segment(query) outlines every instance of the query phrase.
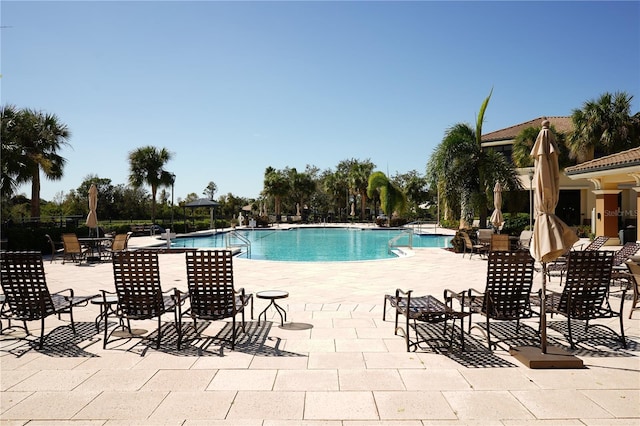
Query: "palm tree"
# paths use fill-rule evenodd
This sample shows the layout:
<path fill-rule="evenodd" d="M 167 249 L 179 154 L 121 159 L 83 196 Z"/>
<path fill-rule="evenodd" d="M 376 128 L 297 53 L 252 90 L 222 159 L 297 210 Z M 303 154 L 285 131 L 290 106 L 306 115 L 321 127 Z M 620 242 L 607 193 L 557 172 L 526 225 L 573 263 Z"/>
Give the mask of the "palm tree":
<path fill-rule="evenodd" d="M 170 186 L 173 181 L 173 174 L 167 171 L 163 168 L 167 162 L 171 159 L 172 155 L 169 151 L 164 148 L 159 149 L 152 146 L 146 146 L 137 149 L 129 153 L 130 170 L 129 181 L 134 188 L 138 188 L 145 184 L 151 186 L 152 203 L 151 220 L 155 223 L 156 201 L 156 196 L 158 187 L 163 186 Z"/>
<path fill-rule="evenodd" d="M 465 123 L 456 124 L 446 131 L 444 139 L 436 148 L 429 161 L 427 169 L 427 174 L 432 186 L 438 187 L 440 198 L 444 203 L 447 210 L 455 215 L 455 211 L 460 211 L 460 226 L 465 227 L 472 222 L 475 212 L 479 214 L 481 227 L 486 224 L 487 210 L 495 182 L 500 181 L 504 189 L 513 190 L 521 188 L 515 168 L 502 154 L 489 149 L 483 149 L 481 143 L 483 117 L 491 95 L 490 93 L 481 106 L 475 129 Z"/>
<path fill-rule="evenodd" d="M 360 195 L 361 200 L 360 207 L 360 219 L 364 220 L 367 201 L 367 197 L 369 178 L 375 166 L 369 159 L 362 162 L 355 160 L 351 160 L 348 175 L 349 185 L 355 196 L 356 195 Z"/>
<path fill-rule="evenodd" d="M 593 159 L 597 150 L 602 150 L 604 155 L 632 148 L 640 145 L 640 141 L 638 137 L 637 120 L 630 115 L 630 111 L 632 96 L 624 92 L 617 92 L 613 94 L 606 92 L 596 100 L 590 100 L 584 103 L 582 109 L 575 109 L 572 114 L 574 129 L 568 140 L 568 144 L 572 157 L 581 162 Z"/>
<path fill-rule="evenodd" d="M 294 203 L 298 204 L 302 209 L 305 204 L 305 201 L 311 196 L 316 189 L 316 184 L 311 175 L 305 172 L 300 173 L 294 168 L 290 168 L 288 172 L 291 190 L 291 195 L 293 199 Z"/>
<path fill-rule="evenodd" d="M 402 214 L 406 208 L 407 200 L 405 195 L 400 188 L 391 182 L 383 172 L 378 171 L 372 173 L 368 180 L 367 194 L 371 198 L 375 197 L 375 191 L 379 192 L 381 203 L 381 208 L 387 217 L 387 226 L 389 226 L 391 218 L 394 212 L 398 214 Z"/>
<path fill-rule="evenodd" d="M 522 168 L 527 167 L 533 167 L 534 161 L 530 154 L 536 139 L 541 129 L 541 126 L 533 126 L 523 129 L 516 137 L 513 146 L 512 155 L 512 159 L 516 167 Z M 560 152 L 559 157 L 559 163 L 562 168 L 575 164 L 575 161 L 571 161 L 569 154 L 569 150 L 566 144 L 566 139 L 565 134 L 557 132 L 552 124 L 549 129 L 554 136 Z"/>
<path fill-rule="evenodd" d="M 274 199 L 276 220 L 280 222 L 281 205 L 282 197 L 286 195 L 290 188 L 289 182 L 286 175 L 281 170 L 277 170 L 270 166 L 266 168 L 264 176 L 264 186 L 263 193 L 268 196 L 272 196 Z"/>
<path fill-rule="evenodd" d="M 40 216 L 40 194 L 41 172 L 49 180 L 60 180 L 63 175 L 63 170 L 66 160 L 57 153 L 64 145 L 68 145 L 67 141 L 70 137 L 70 132 L 67 126 L 54 114 L 28 109 L 17 110 L 14 106 L 5 106 L 2 111 L 2 191 L 3 195 L 11 194 L 19 184 L 31 182 L 31 217 L 36 218 Z"/>

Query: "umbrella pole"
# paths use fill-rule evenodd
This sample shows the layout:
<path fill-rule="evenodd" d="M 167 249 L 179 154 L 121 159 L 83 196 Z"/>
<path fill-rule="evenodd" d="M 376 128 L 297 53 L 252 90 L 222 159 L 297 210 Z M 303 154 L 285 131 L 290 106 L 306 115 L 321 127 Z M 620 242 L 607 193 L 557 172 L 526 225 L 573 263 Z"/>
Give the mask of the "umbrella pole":
<path fill-rule="evenodd" d="M 540 330 L 541 350 L 542 354 L 547 354 L 547 345 L 546 322 L 546 279 L 547 275 L 546 270 L 547 265 L 546 262 L 542 262 L 542 281 L 540 301 L 541 301 L 540 316 Z"/>

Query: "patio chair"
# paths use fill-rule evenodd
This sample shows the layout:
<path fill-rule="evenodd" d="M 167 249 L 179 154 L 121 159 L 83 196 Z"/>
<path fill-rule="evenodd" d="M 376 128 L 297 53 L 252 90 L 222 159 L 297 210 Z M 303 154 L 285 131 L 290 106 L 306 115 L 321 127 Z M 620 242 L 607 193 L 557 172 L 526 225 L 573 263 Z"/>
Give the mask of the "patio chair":
<path fill-rule="evenodd" d="M 65 262 L 65 260 L 70 260 L 73 262 L 77 262 L 79 263 L 86 258 L 86 251 L 81 245 L 76 234 L 66 233 L 62 235 L 64 251 L 63 256 L 63 265 Z"/>
<path fill-rule="evenodd" d="M 451 336 L 450 345 L 453 345 L 455 326 L 455 320 L 460 319 L 460 338 L 462 351 L 464 348 L 464 335 L 463 318 L 471 314 L 452 309 L 451 307 L 431 295 L 421 296 L 412 296 L 413 291 L 404 291 L 397 288 L 394 295 L 388 294 L 384 296 L 383 313 L 383 321 L 386 321 L 386 316 L 387 302 L 393 308 L 395 308 L 395 322 L 394 335 L 401 333 L 405 339 L 406 347 L 408 352 L 413 348 L 414 352 L 422 344 L 434 339 L 430 339 L 420 338 L 417 326 L 417 322 L 436 323 L 443 322 L 443 337 L 446 336 L 447 328 L 447 320 L 452 319 Z M 410 340 L 410 329 L 414 330 L 416 337 L 415 341 Z M 399 323 L 399 315 L 405 316 L 405 322 L 403 327 Z"/>
<path fill-rule="evenodd" d="M 104 252 L 107 259 L 113 259 L 114 254 L 122 252 L 126 250 L 127 240 L 127 234 L 116 234 L 112 242 L 110 247 L 105 248 Z"/>
<path fill-rule="evenodd" d="M 466 231 L 459 231 L 459 233 L 462 237 L 464 241 L 464 245 L 463 258 L 466 253 L 469 253 L 469 258 L 470 260 L 473 254 L 477 254 L 483 257 L 488 251 L 488 246 L 483 244 L 474 244 Z"/>
<path fill-rule="evenodd" d="M 478 244 L 483 244 L 481 245 L 489 246 L 491 242 L 492 237 L 494 233 L 493 229 L 478 229 L 477 234 L 477 240 Z"/>
<path fill-rule="evenodd" d="M 523 230 L 520 234 L 519 239 L 518 237 L 517 248 L 519 250 L 529 250 L 531 241 L 533 235 L 533 231 L 529 230 Z"/>
<path fill-rule="evenodd" d="M 491 236 L 490 251 L 510 251 L 510 242 L 508 234 L 494 234 Z"/>
<path fill-rule="evenodd" d="M 41 330 L 39 342 L 39 348 L 43 347 L 45 336 L 45 319 L 51 315 L 69 314 L 72 331 L 76 333 L 75 325 L 73 317 L 73 307 L 86 304 L 93 296 L 75 296 L 73 289 L 67 289 L 54 293 L 50 293 L 47 285 L 41 252 L 0 252 L 0 269 L 1 283 L 5 299 L 0 312 L 0 317 L 9 320 L 9 325 L 6 329 L 19 327 L 24 329 L 27 335 L 31 335 L 27 327 L 27 321 L 41 321 Z M 11 326 L 11 320 L 23 321 L 23 327 Z"/>
<path fill-rule="evenodd" d="M 115 313 L 120 323 L 111 333 L 107 334 L 108 327 L 105 327 L 103 349 L 107 347 L 108 339 L 118 328 L 127 329 L 131 335 L 130 320 L 144 320 L 157 319 L 157 337 L 156 348 L 160 347 L 162 336 L 162 330 L 161 315 L 168 313 L 173 313 L 179 343 L 181 331 L 179 325 L 179 319 L 181 312 L 181 306 L 189 295 L 173 288 L 165 292 L 161 289 L 158 253 L 148 250 L 115 253 L 113 259 L 113 268 L 116 293 L 102 290 L 104 305 L 108 305 L 108 296 L 116 294 L 118 300 Z M 105 323 L 108 323 L 109 312 L 105 312 Z"/>
<path fill-rule="evenodd" d="M 633 291 L 632 305 L 630 311 L 629 315 L 629 319 L 631 319 L 634 311 L 640 308 L 640 306 L 637 306 L 640 299 L 640 264 L 633 262 L 629 262 L 628 264 L 630 275 L 628 282 Z"/>
<path fill-rule="evenodd" d="M 184 312 L 183 316 L 188 316 L 194 321 L 194 328 L 197 332 L 196 320 L 200 319 L 207 320 L 219 320 L 230 318 L 232 326 L 232 335 L 230 341 L 231 349 L 234 350 L 237 336 L 236 329 L 236 314 L 241 314 L 241 327 L 245 333 L 245 307 L 251 303 L 251 319 L 253 319 L 253 294 L 245 292 L 244 288 L 234 289 L 232 252 L 228 250 L 203 250 L 186 252 L 186 264 L 190 303 L 189 309 Z M 182 315 L 179 319 L 181 328 Z M 180 341 L 177 346 L 180 348 Z"/>
<path fill-rule="evenodd" d="M 567 269 L 567 260 L 569 255 L 572 250 L 570 249 L 564 254 L 560 257 L 546 266 L 547 276 L 549 279 L 553 276 L 560 276 L 560 285 L 562 285 L 563 278 L 566 273 Z M 583 251 L 595 251 L 600 249 L 610 238 L 606 236 L 598 236 L 585 247 Z"/>
<path fill-rule="evenodd" d="M 45 234 L 45 237 L 51 248 L 51 253 L 50 264 L 54 261 L 57 254 L 61 254 L 64 253 L 64 247 L 58 248 L 60 244 L 56 244 L 53 240 L 49 234 Z"/>
<path fill-rule="evenodd" d="M 489 350 L 493 347 L 491 340 L 490 325 L 490 320 L 505 321 L 516 321 L 516 329 L 520 329 L 520 320 L 530 318 L 536 314 L 531 308 L 530 300 L 534 269 L 534 260 L 527 251 L 494 251 L 489 253 L 488 259 L 486 285 L 483 293 L 472 288 L 459 292 L 446 289 L 444 295 L 446 303 L 451 307 L 454 299 L 458 302 L 462 312 L 469 312 L 469 332 L 471 329 L 472 313 L 480 313 L 486 317 L 486 332 Z"/>
<path fill-rule="evenodd" d="M 622 344 L 626 349 L 622 311 L 625 298 L 626 287 L 621 290 L 621 299 L 618 312 L 612 309 L 609 300 L 609 286 L 611 277 L 614 254 L 612 251 L 575 251 L 569 255 L 565 285 L 562 293 L 550 291 L 547 295 L 546 311 L 552 315 L 557 314 L 567 317 L 568 338 L 571 348 L 575 348 L 576 341 L 573 336 L 573 323 L 577 320 L 585 322 L 584 338 L 577 341 L 586 340 L 590 321 L 605 318 L 619 318 L 620 326 L 620 339 Z M 535 304 L 540 304 L 540 296 L 533 296 L 532 298 Z M 610 327 L 600 324 L 596 324 L 599 326 L 613 331 Z"/>

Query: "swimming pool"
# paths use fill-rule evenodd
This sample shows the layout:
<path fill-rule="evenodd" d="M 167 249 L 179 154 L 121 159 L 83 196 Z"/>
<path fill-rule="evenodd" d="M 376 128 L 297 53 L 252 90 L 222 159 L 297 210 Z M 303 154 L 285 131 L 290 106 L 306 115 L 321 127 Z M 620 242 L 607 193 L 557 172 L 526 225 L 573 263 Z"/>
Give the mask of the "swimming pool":
<path fill-rule="evenodd" d="M 250 259 L 263 260 L 292 261 L 349 261 L 372 260 L 393 258 L 397 255 L 388 252 L 388 241 L 402 234 L 402 230 L 367 230 L 356 228 L 323 228 L 306 228 L 239 230 L 234 231 L 251 242 L 251 250 Z M 179 238 L 172 241 L 172 247 L 187 248 L 226 248 L 228 237 L 231 244 L 239 244 L 240 240 L 224 233 L 219 233 L 211 236 Z M 452 237 L 443 235 L 417 235 L 413 234 L 413 247 L 445 248 L 449 246 Z M 407 245 L 409 237 L 405 232 L 399 239 L 397 245 Z"/>

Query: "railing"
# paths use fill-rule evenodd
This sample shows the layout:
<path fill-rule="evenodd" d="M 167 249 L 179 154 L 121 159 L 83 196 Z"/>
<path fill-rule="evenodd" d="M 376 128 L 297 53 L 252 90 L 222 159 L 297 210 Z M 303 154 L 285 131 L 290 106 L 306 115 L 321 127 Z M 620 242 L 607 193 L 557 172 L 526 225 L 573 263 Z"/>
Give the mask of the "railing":
<path fill-rule="evenodd" d="M 399 234 L 388 241 L 388 253 L 392 253 L 396 250 L 401 247 L 407 247 L 411 249 L 413 248 L 413 237 L 414 233 L 413 230 L 408 229 Z M 406 237 L 408 238 L 408 244 L 405 245 L 399 244 L 399 240 Z"/>
<path fill-rule="evenodd" d="M 244 236 L 240 234 L 233 229 L 225 234 L 225 244 L 227 249 L 240 248 L 242 253 L 242 248 L 245 248 L 245 253 L 247 258 L 251 258 L 251 241 Z M 234 242 L 233 239 L 240 241 L 238 242 Z"/>
<path fill-rule="evenodd" d="M 419 220 L 408 223 L 403 226 L 406 228 L 411 228 L 415 234 L 431 233 L 437 233 L 438 223 L 435 221 L 423 221 Z"/>

